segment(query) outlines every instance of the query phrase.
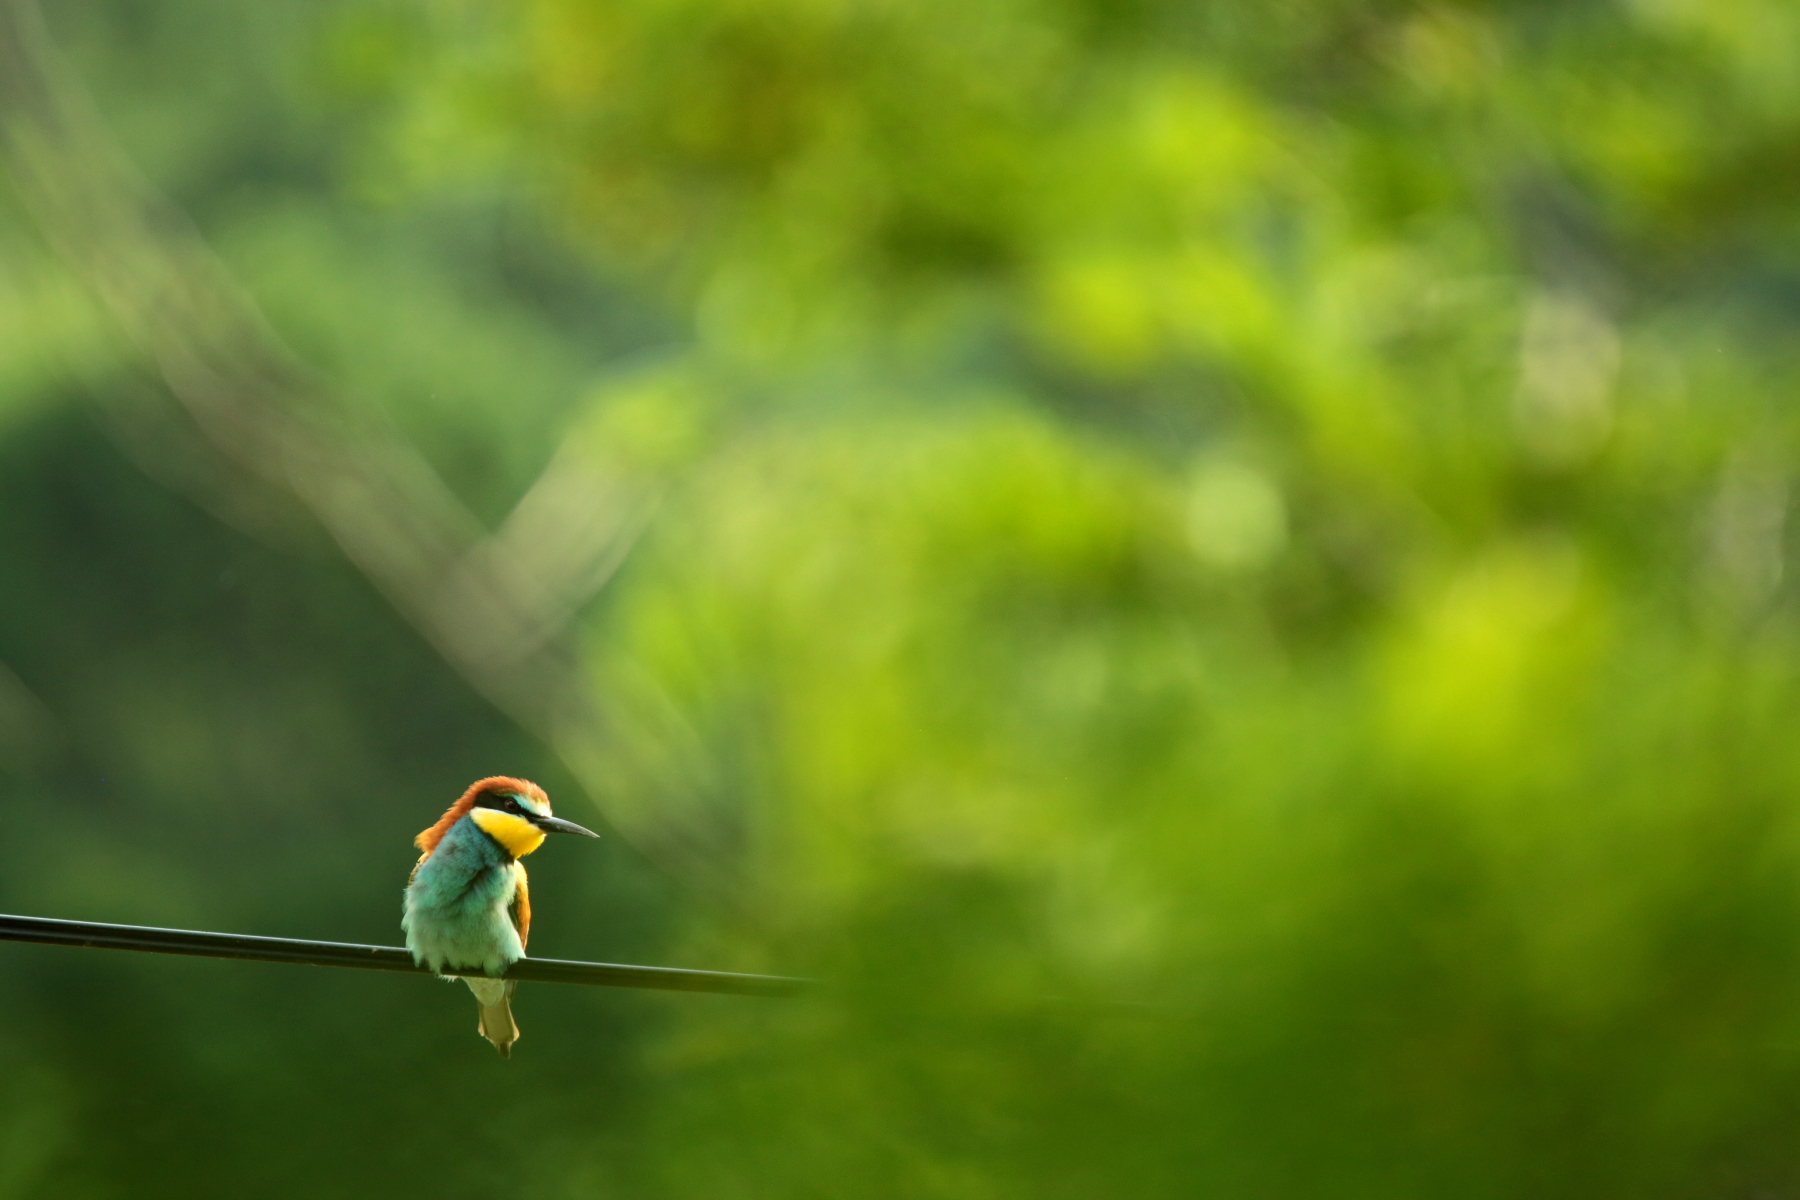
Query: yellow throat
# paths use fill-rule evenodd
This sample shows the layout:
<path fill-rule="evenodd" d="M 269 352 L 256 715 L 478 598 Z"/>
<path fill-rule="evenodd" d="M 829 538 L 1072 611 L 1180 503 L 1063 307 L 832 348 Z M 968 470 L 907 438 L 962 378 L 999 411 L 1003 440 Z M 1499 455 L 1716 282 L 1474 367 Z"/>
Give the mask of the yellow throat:
<path fill-rule="evenodd" d="M 546 835 L 531 822 L 521 817 L 490 808 L 475 808 L 469 813 L 477 825 L 492 837 L 516 859 L 531 853 L 541 845 Z"/>

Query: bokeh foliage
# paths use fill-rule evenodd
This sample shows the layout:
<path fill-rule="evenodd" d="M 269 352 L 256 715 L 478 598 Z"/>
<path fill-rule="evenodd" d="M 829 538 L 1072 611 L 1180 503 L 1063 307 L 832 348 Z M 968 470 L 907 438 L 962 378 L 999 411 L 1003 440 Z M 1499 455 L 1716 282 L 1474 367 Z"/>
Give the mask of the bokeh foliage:
<path fill-rule="evenodd" d="M 238 1094 L 250 1074 L 304 1141 L 391 1119 L 396 1139 L 450 1155 L 402 1160 L 376 1143 L 257 1186 L 360 1194 L 424 1172 L 457 1195 L 521 1170 L 536 1191 L 600 1196 L 1786 1196 L 1800 1186 L 1800 756 L 1790 729 L 1800 694 L 1789 536 L 1800 102 L 1800 14 L 1777 0 L 1461 3 L 736 0 L 443 0 L 245 14 L 190 0 L 157 11 L 82 5 L 58 26 L 131 150 L 191 213 L 289 338 L 357 404 L 403 430 L 476 511 L 498 518 L 555 449 L 663 479 L 663 503 L 619 576 L 579 620 L 583 671 L 606 731 L 533 747 L 453 684 L 323 547 L 267 549 L 164 497 L 98 442 L 73 400 L 125 372 L 97 319 L 17 222 L 0 359 L 7 607 L 0 658 L 18 670 L 14 743 L 59 720 L 76 745 L 18 761 L 19 820 L 50 853 L 0 892 L 13 908 L 378 940 L 405 836 L 472 771 L 539 770 L 572 811 L 581 786 L 663 876 L 615 843 L 606 859 L 545 861 L 558 956 L 638 957 L 819 975 L 831 987 L 803 1004 L 530 999 L 549 1014 L 501 1078 L 460 1038 L 387 1033 L 434 997 L 324 980 L 334 1013 L 274 1045 L 262 980 L 220 968 L 205 1025 L 154 1025 L 123 984 L 175 991 L 192 967 L 53 966 L 0 1008 L 54 1024 L 58 1040 L 0 1040 L 53 1105 L 15 1105 L 0 1141 L 55 1145 L 0 1193 L 128 1187 L 69 1146 L 118 1136 L 102 1089 L 168 1072 L 190 1096 Z M 187 1169 L 183 1191 L 238 1192 L 274 1135 L 257 1117 L 216 1117 L 237 1158 Z M 321 1066 L 284 1085 L 313 1039 L 376 1079 L 344 1098 Z M 88 768 L 105 762 L 136 790 L 115 831 Z M 227 600 L 196 584 L 233 554 L 259 565 Z M 123 1012 L 131 1027 L 101 1060 L 72 1048 Z M 47 347 L 88 364 L 81 389 L 61 376 Z M 244 864 L 266 821 L 282 840 Z"/>

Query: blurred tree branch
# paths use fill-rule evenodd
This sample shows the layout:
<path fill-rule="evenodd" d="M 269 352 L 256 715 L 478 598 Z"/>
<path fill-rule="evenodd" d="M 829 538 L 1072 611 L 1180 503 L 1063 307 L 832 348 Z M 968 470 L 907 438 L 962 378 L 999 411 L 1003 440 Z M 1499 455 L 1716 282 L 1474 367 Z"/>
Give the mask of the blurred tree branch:
<path fill-rule="evenodd" d="M 604 586 L 655 505 L 655 484 L 646 474 L 563 448 L 496 533 L 485 531 L 429 464 L 391 432 L 348 414 L 290 351 L 186 220 L 152 189 L 113 142 L 79 83 L 59 61 L 34 0 L 0 0 L 0 160 L 46 240 L 99 298 L 134 346 L 150 360 L 178 403 L 159 417 L 149 397 L 128 420 L 140 426 L 185 421 L 227 477 L 274 488 L 303 505 L 350 559 L 473 686 L 522 726 L 555 745 L 598 733 L 598 716 L 579 681 L 569 633 L 572 616 Z M 161 474 L 192 475 L 180 466 Z"/>

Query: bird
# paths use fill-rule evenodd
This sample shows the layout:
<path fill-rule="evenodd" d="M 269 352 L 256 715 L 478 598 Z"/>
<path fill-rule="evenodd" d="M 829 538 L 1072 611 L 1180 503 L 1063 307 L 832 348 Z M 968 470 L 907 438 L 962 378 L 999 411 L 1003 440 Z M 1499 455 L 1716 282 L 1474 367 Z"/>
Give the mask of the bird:
<path fill-rule="evenodd" d="M 421 852 L 404 893 L 402 925 L 413 960 L 444 977 L 448 970 L 480 970 L 486 977 L 462 975 L 479 1004 L 478 1031 L 507 1059 L 520 1035 L 509 1005 L 517 982 L 496 978 L 525 955 L 531 916 L 526 871 L 519 860 L 539 847 L 548 833 L 571 833 L 597 839 L 600 834 L 552 815 L 550 802 L 542 787 L 523 779 L 496 775 L 476 781 L 436 821 L 414 839 Z"/>

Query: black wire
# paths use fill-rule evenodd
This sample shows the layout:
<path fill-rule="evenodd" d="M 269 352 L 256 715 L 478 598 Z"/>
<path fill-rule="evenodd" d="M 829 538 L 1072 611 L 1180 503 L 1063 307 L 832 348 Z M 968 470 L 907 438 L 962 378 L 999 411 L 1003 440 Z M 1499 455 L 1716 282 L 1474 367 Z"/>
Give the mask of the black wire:
<path fill-rule="evenodd" d="M 0 914 L 0 940 L 193 956 L 427 974 L 431 969 L 415 964 L 409 952 L 401 948 L 133 926 Z M 799 993 L 810 981 L 787 977 L 659 967 L 526 958 L 510 966 L 502 977 L 512 980 L 784 998 Z M 480 971 L 448 969 L 446 975 L 480 975 Z"/>

